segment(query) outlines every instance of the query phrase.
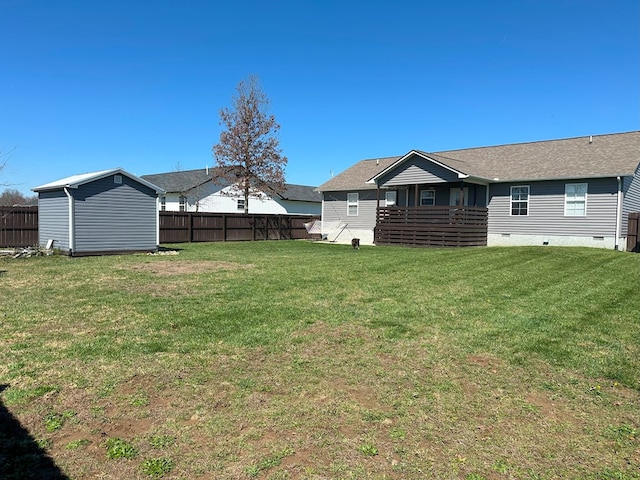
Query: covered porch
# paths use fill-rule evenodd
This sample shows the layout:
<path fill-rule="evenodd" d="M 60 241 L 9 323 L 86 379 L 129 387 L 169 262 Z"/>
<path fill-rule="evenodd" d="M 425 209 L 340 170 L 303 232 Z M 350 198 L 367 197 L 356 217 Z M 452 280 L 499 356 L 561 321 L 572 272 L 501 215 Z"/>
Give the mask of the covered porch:
<path fill-rule="evenodd" d="M 486 186 L 461 182 L 454 183 L 405 185 L 379 190 L 374 233 L 374 243 L 378 245 L 401 245 L 431 247 L 487 246 L 487 230 L 488 210 L 486 206 Z"/>

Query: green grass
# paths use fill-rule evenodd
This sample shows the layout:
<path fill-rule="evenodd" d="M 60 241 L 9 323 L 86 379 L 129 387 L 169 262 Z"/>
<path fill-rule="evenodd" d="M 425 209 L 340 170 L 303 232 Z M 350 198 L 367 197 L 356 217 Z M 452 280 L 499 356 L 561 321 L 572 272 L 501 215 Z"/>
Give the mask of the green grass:
<path fill-rule="evenodd" d="M 358 252 L 346 246 L 286 241 L 177 245 L 178 256 L 42 257 L 0 260 L 4 273 L 0 312 L 0 385 L 8 385 L 0 399 L 34 437 L 53 441 L 47 452 L 71 478 L 93 478 L 96 468 L 107 475 L 131 479 L 162 475 L 172 478 L 497 478 L 639 478 L 640 384 L 640 255 L 581 248 L 502 248 L 424 249 L 364 246 Z M 97 468 L 82 448 L 65 448 L 71 438 L 82 439 L 82 445 L 100 445 L 123 438 L 145 464 L 105 458 Z"/>

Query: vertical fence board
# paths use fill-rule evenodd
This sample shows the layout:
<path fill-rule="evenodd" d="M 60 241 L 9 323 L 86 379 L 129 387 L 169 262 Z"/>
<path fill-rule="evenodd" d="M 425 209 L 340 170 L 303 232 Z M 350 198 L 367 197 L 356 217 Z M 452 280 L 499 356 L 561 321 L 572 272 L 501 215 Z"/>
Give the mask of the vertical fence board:
<path fill-rule="evenodd" d="M 38 244 L 38 211 L 37 207 L 0 207 L 0 247 L 23 247 L 34 246 Z"/>

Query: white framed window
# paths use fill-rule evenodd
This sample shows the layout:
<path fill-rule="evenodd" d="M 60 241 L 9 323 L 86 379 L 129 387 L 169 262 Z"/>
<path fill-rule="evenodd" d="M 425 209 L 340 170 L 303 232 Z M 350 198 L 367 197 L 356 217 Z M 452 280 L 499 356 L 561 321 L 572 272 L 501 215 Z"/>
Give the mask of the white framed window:
<path fill-rule="evenodd" d="M 359 194 L 357 193 L 347 193 L 347 216 L 358 216 L 358 212 Z"/>
<path fill-rule="evenodd" d="M 160 199 L 160 210 L 162 211 L 166 211 L 166 198 L 165 196 L 161 196 Z"/>
<path fill-rule="evenodd" d="M 186 206 L 187 200 L 185 196 L 180 196 L 179 199 L 179 211 L 183 212 L 186 210 Z"/>
<path fill-rule="evenodd" d="M 529 193 L 530 188 L 527 184 L 523 186 L 512 186 L 510 192 L 510 215 L 515 216 L 527 216 L 529 209 Z"/>
<path fill-rule="evenodd" d="M 433 189 L 428 189 L 424 190 L 420 190 L 420 206 L 434 206 L 435 204 L 435 190 Z"/>
<path fill-rule="evenodd" d="M 245 200 L 244 198 L 240 198 L 238 199 L 237 200 L 237 210 L 239 211 L 243 211 L 244 213 L 245 207 Z"/>
<path fill-rule="evenodd" d="M 397 191 L 391 191 L 389 190 L 385 192 L 385 206 L 395 206 L 397 203 Z"/>
<path fill-rule="evenodd" d="M 459 188 L 461 187 L 450 188 L 450 195 L 449 206 L 460 206 L 462 201 L 462 206 L 468 206 L 469 192 L 468 187 Z"/>
<path fill-rule="evenodd" d="M 588 183 L 572 183 L 570 184 L 565 184 L 565 216 L 586 216 L 587 195 L 588 187 Z"/>

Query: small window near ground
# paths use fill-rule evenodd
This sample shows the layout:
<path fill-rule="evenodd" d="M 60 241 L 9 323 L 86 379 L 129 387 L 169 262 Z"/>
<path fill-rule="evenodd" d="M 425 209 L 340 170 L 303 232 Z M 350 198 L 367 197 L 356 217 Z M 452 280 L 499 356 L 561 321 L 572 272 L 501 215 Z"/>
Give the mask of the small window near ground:
<path fill-rule="evenodd" d="M 179 199 L 179 211 L 184 212 L 186 209 L 186 197 L 184 196 L 180 196 Z"/>
<path fill-rule="evenodd" d="M 245 209 L 245 199 L 243 198 L 241 199 L 237 199 L 237 210 L 240 211 L 244 211 Z"/>
<path fill-rule="evenodd" d="M 511 215 L 513 216 L 528 215 L 529 195 L 529 186 L 511 186 Z"/>
<path fill-rule="evenodd" d="M 164 196 L 163 195 L 160 199 L 160 210 L 162 211 L 166 211 L 166 197 Z"/>
<path fill-rule="evenodd" d="M 420 193 L 420 206 L 434 206 L 435 204 L 435 190 L 433 189 L 429 189 L 425 190 L 421 190 Z"/>
<path fill-rule="evenodd" d="M 359 194 L 357 193 L 347 193 L 347 216 L 357 216 L 358 212 Z"/>
<path fill-rule="evenodd" d="M 387 207 L 390 206 L 394 206 L 396 205 L 397 197 L 397 192 L 395 191 L 386 191 L 385 196 L 385 204 Z"/>
<path fill-rule="evenodd" d="M 565 216 L 586 216 L 586 207 L 588 184 L 586 183 L 565 184 Z"/>

